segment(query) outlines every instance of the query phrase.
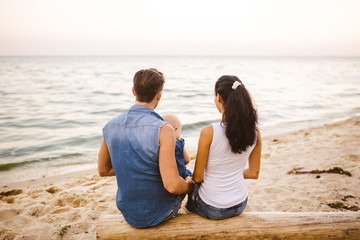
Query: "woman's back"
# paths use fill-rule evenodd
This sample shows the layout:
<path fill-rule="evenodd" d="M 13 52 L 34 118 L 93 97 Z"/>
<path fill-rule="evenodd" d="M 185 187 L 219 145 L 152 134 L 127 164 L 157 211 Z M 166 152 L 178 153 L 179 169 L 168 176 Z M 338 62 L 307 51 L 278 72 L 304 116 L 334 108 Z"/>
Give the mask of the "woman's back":
<path fill-rule="evenodd" d="M 213 136 L 209 151 L 209 155 L 206 167 L 204 173 L 203 181 L 199 189 L 199 195 L 204 202 L 212 206 L 219 208 L 226 208 L 231 207 L 240 203 L 246 199 L 248 194 L 243 174 L 243 172 L 249 157 L 255 146 L 255 143 L 240 154 L 232 152 L 228 139 L 225 134 L 225 125 L 219 122 L 212 124 L 213 132 Z"/>
<path fill-rule="evenodd" d="M 238 77 L 229 75 L 224 75 L 219 78 L 215 84 L 214 93 L 215 93 L 214 100 L 217 110 L 221 113 L 221 122 L 210 125 L 202 128 L 199 139 L 197 155 L 193 177 L 193 181 L 197 183 L 194 188 L 194 190 L 189 196 L 186 206 L 188 210 L 206 218 L 213 219 L 223 219 L 236 216 L 242 213 L 246 206 L 248 193 L 244 179 L 257 179 L 259 174 L 261 154 L 261 135 L 257 128 L 257 112 L 253 104 L 249 93 Z M 244 170 L 248 161 L 249 166 Z"/>

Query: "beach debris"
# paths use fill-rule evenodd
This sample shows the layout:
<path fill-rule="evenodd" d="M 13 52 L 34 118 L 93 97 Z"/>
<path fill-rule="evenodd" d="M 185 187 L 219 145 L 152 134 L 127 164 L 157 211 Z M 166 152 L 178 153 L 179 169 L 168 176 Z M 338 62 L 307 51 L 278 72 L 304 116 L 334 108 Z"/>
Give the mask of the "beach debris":
<path fill-rule="evenodd" d="M 66 225 L 62 227 L 59 229 L 59 234 L 62 236 L 66 233 L 69 228 L 71 228 L 71 225 Z"/>
<path fill-rule="evenodd" d="M 9 204 L 15 203 L 14 202 L 14 198 L 10 197 L 8 197 L 8 199 L 7 197 L 5 201 Z"/>
<path fill-rule="evenodd" d="M 11 230 L 5 229 L 1 229 L 0 232 L 0 238 L 5 240 L 6 239 L 14 239 L 17 234 L 12 232 Z"/>
<path fill-rule="evenodd" d="M 314 174 L 329 173 L 344 174 L 350 177 L 352 176 L 350 172 L 346 171 L 339 167 L 335 167 L 327 170 L 318 170 L 318 169 L 310 171 L 301 171 L 299 170 L 303 168 L 295 168 L 289 171 L 288 170 L 288 174 Z"/>
<path fill-rule="evenodd" d="M 55 194 L 56 192 L 60 191 L 60 189 L 53 187 L 50 188 L 46 190 L 46 191 L 51 194 Z"/>
<path fill-rule="evenodd" d="M 327 203 L 328 206 L 332 208 L 339 209 L 343 209 L 353 211 L 359 211 L 360 209 L 358 206 L 349 206 L 343 205 L 345 204 L 339 201 L 331 203 Z"/>
<path fill-rule="evenodd" d="M 8 196 L 17 195 L 22 193 L 22 190 L 20 189 L 13 189 L 13 190 L 2 192 L 0 194 L 1 197 Z"/>
<path fill-rule="evenodd" d="M 343 201 L 345 201 L 349 198 L 355 198 L 355 197 L 351 195 L 347 195 L 343 197 L 342 200 Z"/>

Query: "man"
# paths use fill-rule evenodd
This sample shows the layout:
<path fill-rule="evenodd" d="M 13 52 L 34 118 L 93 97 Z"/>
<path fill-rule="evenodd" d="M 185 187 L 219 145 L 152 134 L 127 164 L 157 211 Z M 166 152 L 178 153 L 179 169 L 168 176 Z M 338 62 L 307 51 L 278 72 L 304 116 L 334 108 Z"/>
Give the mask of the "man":
<path fill-rule="evenodd" d="M 134 227 L 142 228 L 156 225 L 175 216 L 179 210 L 183 194 L 189 193 L 193 187 L 193 183 L 190 177 L 184 179 L 179 176 L 174 153 L 175 149 L 175 138 L 173 128 L 166 124 L 160 115 L 154 111 L 160 101 L 165 80 L 162 73 L 152 68 L 138 71 L 134 77 L 132 90 L 136 100 L 135 104 L 126 112 L 108 122 L 103 129 L 103 137 L 98 158 L 98 169 L 100 176 L 116 176 L 118 187 L 116 198 L 116 204 L 127 222 Z"/>

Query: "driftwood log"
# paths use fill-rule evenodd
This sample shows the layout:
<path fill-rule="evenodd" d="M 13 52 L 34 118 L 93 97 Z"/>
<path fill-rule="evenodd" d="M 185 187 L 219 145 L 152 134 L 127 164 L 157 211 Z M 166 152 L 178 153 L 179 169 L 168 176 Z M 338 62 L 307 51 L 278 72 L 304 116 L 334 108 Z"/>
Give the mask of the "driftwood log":
<path fill-rule="evenodd" d="M 180 214 L 176 217 L 155 227 L 140 229 L 134 228 L 127 224 L 121 215 L 110 215 L 104 216 L 100 219 L 96 230 L 98 239 L 203 239 L 306 239 L 360 239 L 360 212 L 244 212 L 242 215 L 224 220 L 208 220 L 200 217 L 194 214 Z"/>

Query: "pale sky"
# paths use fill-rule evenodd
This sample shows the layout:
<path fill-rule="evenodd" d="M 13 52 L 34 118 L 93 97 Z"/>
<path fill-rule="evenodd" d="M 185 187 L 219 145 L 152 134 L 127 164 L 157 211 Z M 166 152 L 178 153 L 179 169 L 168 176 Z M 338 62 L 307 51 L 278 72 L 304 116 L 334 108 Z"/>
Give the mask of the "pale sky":
<path fill-rule="evenodd" d="M 360 0 L 223 0 L 219 1 L 203 0 L 183 0 L 179 1 L 165 0 L 0 0 L 0 55 L 144 55 L 230 55 L 249 56 L 289 55 L 312 56 L 360 56 Z"/>

